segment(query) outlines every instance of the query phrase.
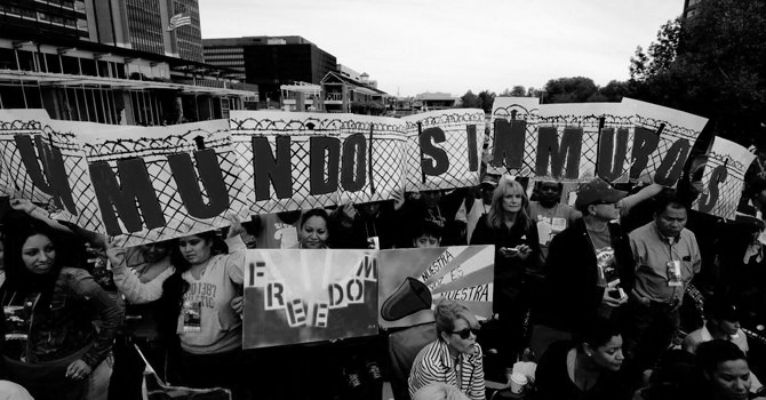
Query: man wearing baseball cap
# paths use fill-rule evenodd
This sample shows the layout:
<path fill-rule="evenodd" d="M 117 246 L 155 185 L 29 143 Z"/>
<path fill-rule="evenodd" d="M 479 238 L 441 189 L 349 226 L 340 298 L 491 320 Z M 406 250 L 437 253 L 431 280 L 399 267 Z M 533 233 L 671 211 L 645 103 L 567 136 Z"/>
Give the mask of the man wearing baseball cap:
<path fill-rule="evenodd" d="M 634 263 L 628 238 L 617 223 L 613 223 L 620 215 L 618 203 L 627 193 L 615 189 L 600 177 L 580 185 L 575 206 L 584 216 L 552 239 L 546 267 L 547 277 L 547 294 L 538 311 L 531 339 L 531 347 L 539 358 L 551 342 L 572 339 L 572 333 L 580 328 L 584 322 L 595 316 L 614 318 L 614 311 L 627 302 L 627 294 L 632 290 Z"/>

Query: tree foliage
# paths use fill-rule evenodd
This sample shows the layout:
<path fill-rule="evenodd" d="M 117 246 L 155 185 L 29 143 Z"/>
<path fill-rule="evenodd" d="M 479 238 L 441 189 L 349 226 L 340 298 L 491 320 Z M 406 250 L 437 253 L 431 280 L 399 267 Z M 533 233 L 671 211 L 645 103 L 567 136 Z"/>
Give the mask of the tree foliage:
<path fill-rule="evenodd" d="M 674 36 L 675 26 L 667 24 L 661 28 L 656 42 L 650 45 L 647 53 L 637 54 L 631 61 L 631 72 L 634 86 L 632 95 L 637 98 L 694 113 L 710 119 L 709 126 L 714 134 L 747 144 L 757 135 L 764 135 L 762 124 L 766 121 L 766 0 L 713 0 L 699 2 L 694 16 L 682 21 L 678 35 Z M 676 49 L 675 57 L 671 57 L 672 48 Z"/>
<path fill-rule="evenodd" d="M 637 81 L 643 81 L 652 76 L 669 71 L 670 68 L 677 55 L 680 35 L 681 31 L 681 20 L 680 17 L 673 20 L 666 22 L 660 29 L 657 35 L 657 41 L 650 44 L 646 52 L 639 46 L 630 61 L 630 78 Z"/>

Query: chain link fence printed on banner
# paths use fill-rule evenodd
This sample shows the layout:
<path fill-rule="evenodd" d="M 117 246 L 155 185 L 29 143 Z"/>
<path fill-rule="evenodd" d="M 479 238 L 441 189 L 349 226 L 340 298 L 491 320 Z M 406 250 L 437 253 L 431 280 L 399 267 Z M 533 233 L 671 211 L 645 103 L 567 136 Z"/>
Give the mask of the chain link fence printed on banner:
<path fill-rule="evenodd" d="M 436 190 L 445 188 L 464 187 L 477 185 L 479 180 L 479 164 L 483 133 L 486 127 L 486 119 L 483 111 L 474 109 L 457 109 L 428 112 L 405 117 L 407 141 L 406 191 L 415 191 Z M 425 174 L 421 163 L 437 163 L 421 149 L 420 134 L 431 128 L 437 128 L 444 132 L 445 141 L 437 144 L 446 152 L 449 165 L 445 172 L 435 176 Z"/>
<path fill-rule="evenodd" d="M 129 232 L 120 220 L 122 234 L 114 236 L 115 244 L 119 246 L 135 246 L 143 243 L 159 241 L 216 229 L 229 224 L 226 217 L 228 213 L 240 216 L 247 215 L 241 191 L 242 185 L 239 179 L 241 172 L 228 133 L 224 131 L 209 132 L 201 129 L 195 129 L 182 134 L 176 134 L 163 137 L 124 137 L 113 140 L 105 140 L 83 145 L 87 153 L 88 163 L 107 162 L 113 174 L 119 177 L 118 162 L 122 160 L 142 159 L 160 206 L 165 225 L 160 227 L 149 229 L 144 222 L 141 231 Z M 204 148 L 214 150 L 228 197 L 228 208 L 210 218 L 196 218 L 191 215 L 180 194 L 178 184 L 169 163 L 168 156 L 186 153 L 195 161 L 194 153 Z M 210 204 L 211 196 L 201 179 L 197 179 L 203 204 Z M 192 173 L 198 178 L 201 172 L 196 164 Z"/>
<path fill-rule="evenodd" d="M 740 145 L 717 136 L 709 153 L 702 179 L 702 183 L 704 188 L 703 192 L 695 201 L 692 208 L 698 211 L 714 215 L 725 219 L 734 220 L 741 197 L 744 185 L 744 177 L 747 170 L 754 160 L 756 156 Z"/>
<path fill-rule="evenodd" d="M 621 103 L 631 115 L 631 118 L 634 128 L 641 127 L 655 132 L 660 137 L 656 149 L 650 154 L 645 168 L 638 174 L 631 173 L 631 178 L 641 181 L 653 181 L 656 174 L 672 146 L 682 139 L 689 143 L 689 151 L 696 141 L 707 122 L 707 119 L 688 113 L 631 99 L 624 98 Z M 685 164 L 688 152 L 675 163 Z"/>
<path fill-rule="evenodd" d="M 527 157 L 527 153 L 529 148 L 534 145 L 533 141 L 537 134 L 537 128 L 539 121 L 539 99 L 531 97 L 496 97 L 494 101 L 490 127 L 489 144 L 486 150 L 490 156 L 489 156 L 487 172 L 496 175 L 508 174 L 512 175 L 525 177 L 534 175 L 534 158 Z M 503 160 L 494 160 L 496 141 L 498 140 L 495 125 L 495 120 L 504 120 L 508 121 L 515 120 L 526 122 L 525 141 L 524 145 L 525 149 L 521 168 L 517 169 L 505 164 Z"/>
<path fill-rule="evenodd" d="M 402 177 L 403 150 L 405 139 L 396 120 L 387 121 L 383 119 L 344 114 L 304 114 L 269 112 L 244 112 L 232 111 L 231 134 L 237 157 L 241 163 L 243 195 L 252 214 L 259 214 L 322 207 L 349 202 L 359 203 L 390 199 L 393 190 L 401 185 Z M 271 181 L 268 200 L 256 200 L 255 166 L 257 162 L 252 140 L 257 137 L 267 138 L 272 156 L 276 158 L 277 138 L 290 136 L 291 196 L 280 198 Z M 311 155 L 311 139 L 329 136 L 338 140 L 341 148 L 338 160 L 330 160 L 330 153 L 326 151 Z M 322 180 L 337 182 L 337 187 L 328 193 L 318 193 L 311 186 L 311 166 L 312 158 L 323 165 Z M 344 174 L 344 169 L 355 176 L 357 171 L 363 172 L 364 183 L 357 191 L 344 190 L 343 181 L 338 175 Z M 345 146 L 351 135 L 363 135 L 366 144 L 361 147 Z M 328 166 L 337 161 L 339 169 L 330 173 L 337 175 L 332 177 L 328 176 Z M 344 161 L 352 163 L 344 166 Z"/>
<path fill-rule="evenodd" d="M 43 134 L 43 126 L 47 126 L 49 119 L 47 113 L 42 110 L 31 110 L 36 112 L 25 112 L 26 110 L 0 110 L 0 191 L 6 196 L 25 198 L 37 203 L 47 203 L 53 196 L 34 185 L 33 180 L 22 160 L 21 155 L 16 143 L 16 136 L 28 136 L 33 140 Z"/>

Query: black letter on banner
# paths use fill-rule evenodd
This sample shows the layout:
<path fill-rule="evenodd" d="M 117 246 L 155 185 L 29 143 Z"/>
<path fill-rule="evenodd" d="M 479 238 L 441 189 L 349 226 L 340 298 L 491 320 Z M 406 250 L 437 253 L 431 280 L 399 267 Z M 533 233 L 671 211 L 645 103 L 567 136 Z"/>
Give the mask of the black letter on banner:
<path fill-rule="evenodd" d="M 116 161 L 120 183 L 117 179 L 108 163 L 104 161 L 98 161 L 91 163 L 89 167 L 93 184 L 108 235 L 117 235 L 123 233 L 118 222 L 117 214 L 124 224 L 129 233 L 140 231 L 142 227 L 141 216 L 143 216 L 147 229 L 151 229 L 165 226 L 166 222 L 143 159 L 135 158 Z M 140 206 L 141 212 L 136 208 L 136 202 Z"/>
<path fill-rule="evenodd" d="M 290 136 L 283 135 L 276 137 L 276 159 L 272 153 L 268 138 L 264 137 L 253 137 L 252 139 L 255 193 L 256 201 L 271 200 L 271 195 L 270 186 L 273 184 L 278 199 L 291 198 L 293 194 L 292 185 L 291 162 L 291 140 Z"/>
<path fill-rule="evenodd" d="M 656 150 L 659 142 L 659 135 L 657 135 L 655 131 L 640 127 L 636 127 L 635 131 L 635 135 L 632 152 L 632 156 L 633 164 L 631 168 L 630 177 L 634 179 L 638 178 L 647 165 L 649 156 Z"/>
<path fill-rule="evenodd" d="M 494 144 L 492 166 L 497 167 L 505 167 L 509 169 L 522 169 L 525 144 L 526 126 L 526 121 L 520 120 L 513 120 L 509 121 L 501 119 L 497 119 L 494 123 Z"/>
<path fill-rule="evenodd" d="M 548 169 L 548 163 L 550 159 L 551 175 L 556 178 L 560 178 L 562 173 L 562 169 L 566 167 L 566 174 L 565 178 L 576 179 L 579 175 L 579 166 L 581 155 L 583 132 L 583 128 L 564 128 L 560 145 L 558 139 L 557 128 L 553 127 L 539 127 L 536 167 L 535 172 L 537 176 L 546 176 Z M 566 160 L 566 166 L 563 164 Z"/>
<path fill-rule="evenodd" d="M 229 200 L 223 176 L 214 149 L 207 149 L 194 152 L 197 168 L 200 173 L 198 177 L 189 154 L 185 153 L 172 154 L 168 156 L 168 162 L 177 185 L 183 203 L 191 216 L 198 218 L 211 218 L 220 214 L 229 207 Z M 210 203 L 205 205 L 199 185 L 200 180 L 204 186 Z"/>
<path fill-rule="evenodd" d="M 622 171 L 627 153 L 629 134 L 628 128 L 619 128 L 616 133 L 614 128 L 606 128 L 601 131 L 599 146 L 598 165 L 598 176 L 609 182 L 613 181 L 622 175 Z"/>
<path fill-rule="evenodd" d="M 59 149 L 43 142 L 43 138 L 39 135 L 34 137 L 35 141 L 33 145 L 31 136 L 17 135 L 14 138 L 23 163 L 31 179 L 34 186 L 52 197 L 57 207 L 61 208 L 66 207 L 67 211 L 74 215 L 78 215 L 77 209 L 73 199 L 67 176 L 67 172 L 64 166 L 63 158 Z M 37 154 L 34 152 L 37 147 Z M 42 169 L 40 163 L 42 161 Z"/>
<path fill-rule="evenodd" d="M 728 176 L 728 171 L 725 165 L 720 165 L 713 170 L 710 176 L 709 189 L 708 193 L 703 193 L 700 198 L 699 203 L 699 211 L 705 213 L 710 213 L 718 201 L 720 194 L 719 185 L 724 183 Z"/>
<path fill-rule="evenodd" d="M 473 172 L 479 170 L 479 162 L 477 153 L 478 151 L 478 143 L 477 136 L 476 125 L 467 125 L 466 128 L 468 149 L 469 171 Z"/>
<path fill-rule="evenodd" d="M 350 136 L 344 141 L 343 146 L 341 178 L 341 184 L 344 190 L 351 192 L 355 192 L 361 190 L 364 186 L 366 182 L 366 152 L 367 144 L 364 134 L 358 133 Z"/>
<path fill-rule="evenodd" d="M 310 137 L 310 195 L 326 194 L 336 191 L 338 187 L 338 179 L 340 156 L 340 142 L 337 138 L 325 136 Z M 325 172 L 327 169 L 327 178 L 325 181 Z"/>
<path fill-rule="evenodd" d="M 446 172 L 449 167 L 449 159 L 446 151 L 433 145 L 432 138 L 434 143 L 442 143 L 446 141 L 446 137 L 444 131 L 438 127 L 434 127 L 423 130 L 419 138 L 420 146 L 422 155 L 429 155 L 431 159 L 422 158 L 421 163 L 423 174 L 431 176 L 437 176 Z"/>
<path fill-rule="evenodd" d="M 685 162 L 692 147 L 686 139 L 678 139 L 667 152 L 655 174 L 654 181 L 659 184 L 666 186 L 673 186 L 681 176 Z"/>

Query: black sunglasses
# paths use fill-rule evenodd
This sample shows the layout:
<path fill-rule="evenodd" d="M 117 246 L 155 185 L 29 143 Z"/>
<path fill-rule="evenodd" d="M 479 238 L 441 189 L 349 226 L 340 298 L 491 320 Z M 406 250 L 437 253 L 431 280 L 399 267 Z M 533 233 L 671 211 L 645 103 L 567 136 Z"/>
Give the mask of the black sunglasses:
<path fill-rule="evenodd" d="M 453 331 L 452 334 L 457 334 L 462 339 L 467 339 L 469 338 L 471 333 L 478 337 L 479 329 L 475 328 L 466 328 L 459 331 Z"/>

